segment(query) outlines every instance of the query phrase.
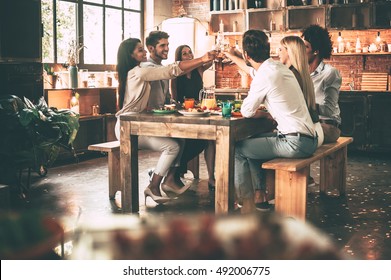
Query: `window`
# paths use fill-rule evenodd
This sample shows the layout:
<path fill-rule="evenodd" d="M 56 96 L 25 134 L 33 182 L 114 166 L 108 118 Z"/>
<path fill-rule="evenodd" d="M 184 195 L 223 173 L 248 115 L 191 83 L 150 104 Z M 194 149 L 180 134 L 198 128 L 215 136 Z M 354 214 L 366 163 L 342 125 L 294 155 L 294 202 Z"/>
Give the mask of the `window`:
<path fill-rule="evenodd" d="M 84 47 L 80 49 L 80 55 L 78 61 L 79 66 L 99 70 L 99 66 L 116 64 L 116 58 L 118 46 L 123 39 L 130 37 L 143 38 L 143 0 L 42 0 L 42 20 L 44 27 L 44 34 L 42 40 L 42 47 L 43 63 L 50 63 L 67 64 L 68 51 L 71 43 L 74 42 Z"/>

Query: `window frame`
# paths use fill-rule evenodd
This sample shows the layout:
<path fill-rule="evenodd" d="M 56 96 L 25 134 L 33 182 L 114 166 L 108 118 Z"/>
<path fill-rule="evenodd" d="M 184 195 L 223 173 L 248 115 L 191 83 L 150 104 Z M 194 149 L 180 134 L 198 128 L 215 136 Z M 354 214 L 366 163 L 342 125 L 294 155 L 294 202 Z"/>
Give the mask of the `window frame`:
<path fill-rule="evenodd" d="M 144 37 L 144 0 L 138 0 L 140 3 L 140 10 L 124 8 L 125 3 L 124 0 L 117 0 L 121 1 L 121 5 L 117 6 L 106 4 L 106 0 L 102 0 L 102 4 L 91 2 L 87 0 L 51 0 L 53 9 L 53 20 L 52 24 L 53 30 L 53 38 L 51 38 L 53 45 L 53 55 L 54 61 L 52 62 L 44 63 L 50 65 L 61 64 L 65 66 L 63 61 L 58 61 L 57 48 L 57 16 L 56 11 L 57 5 L 57 1 L 77 4 L 76 25 L 76 34 L 79 39 L 79 44 L 84 44 L 83 28 L 84 30 L 83 15 L 84 5 L 103 7 L 102 24 L 102 32 L 103 36 L 102 40 L 103 48 L 103 64 L 84 64 L 84 48 L 80 52 L 78 67 L 88 69 L 92 71 L 97 71 L 114 70 L 116 65 L 110 64 L 106 64 L 106 8 L 121 10 L 121 23 L 122 27 L 121 34 L 121 40 L 124 40 L 124 32 L 125 24 L 124 20 L 125 16 L 125 12 L 140 13 L 140 27 L 141 41 Z"/>

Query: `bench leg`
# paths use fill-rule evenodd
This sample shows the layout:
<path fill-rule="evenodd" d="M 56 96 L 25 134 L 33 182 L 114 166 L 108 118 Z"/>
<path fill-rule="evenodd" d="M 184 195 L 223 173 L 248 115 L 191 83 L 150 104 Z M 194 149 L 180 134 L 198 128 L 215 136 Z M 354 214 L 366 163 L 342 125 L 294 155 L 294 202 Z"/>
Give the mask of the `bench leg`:
<path fill-rule="evenodd" d="M 199 155 L 198 155 L 192 159 L 192 160 L 188 162 L 187 167 L 187 169 L 191 171 L 192 172 L 195 179 L 199 179 Z"/>
<path fill-rule="evenodd" d="M 275 198 L 275 170 L 265 170 L 266 172 L 266 185 L 267 199 L 270 200 L 271 200 Z"/>
<path fill-rule="evenodd" d="M 347 145 L 339 150 L 330 155 L 325 157 L 320 160 L 320 193 L 326 194 L 328 189 L 333 187 L 338 189 L 340 196 L 345 195 L 346 189 L 346 180 L 347 158 Z"/>
<path fill-rule="evenodd" d="M 108 153 L 108 165 L 109 185 L 109 197 L 111 200 L 115 198 L 115 193 L 121 189 L 120 178 L 120 151 L 114 151 Z"/>
<path fill-rule="evenodd" d="M 300 219 L 304 221 L 306 216 L 306 209 L 307 187 L 307 177 L 309 173 L 309 168 L 305 168 L 296 172 L 277 170 L 275 172 L 275 210 L 280 213 L 284 215 L 291 216 Z"/>

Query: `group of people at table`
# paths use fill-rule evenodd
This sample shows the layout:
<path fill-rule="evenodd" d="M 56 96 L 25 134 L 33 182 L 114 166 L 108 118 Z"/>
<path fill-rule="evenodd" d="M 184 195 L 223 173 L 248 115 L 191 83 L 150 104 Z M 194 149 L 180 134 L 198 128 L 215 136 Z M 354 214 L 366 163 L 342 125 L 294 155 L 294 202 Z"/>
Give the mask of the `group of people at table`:
<path fill-rule="evenodd" d="M 264 173 L 260 166 L 262 162 L 278 157 L 295 158 L 303 158 L 311 156 L 321 144 L 337 141 L 340 135 L 339 126 L 341 122 L 338 98 L 342 80 L 338 70 L 322 61 L 331 57 L 332 41 L 327 29 L 317 25 L 311 25 L 302 31 L 302 36 L 286 36 L 280 41 L 279 61 L 270 57 L 270 45 L 268 36 L 261 30 L 248 30 L 243 35 L 241 52 L 234 48 L 224 51 L 224 55 L 253 78 L 248 93 L 241 106 L 241 112 L 244 118 L 267 118 L 276 125 L 274 130 L 241 141 L 235 144 L 235 194 L 242 213 L 252 212 L 258 208 L 265 209 L 269 207 Z M 217 54 L 216 51 L 210 51 L 198 58 L 194 58 L 191 48 L 185 44 L 176 49 L 175 58 L 176 62 L 166 66 L 162 66 L 162 60 L 167 59 L 169 48 L 169 35 L 162 31 L 152 31 L 146 39 L 146 46 L 150 55 L 148 59 L 146 50 L 139 39 L 131 38 L 124 40 L 119 46 L 117 60 L 117 69 L 119 81 L 119 110 L 116 115 L 118 119 L 115 130 L 116 136 L 120 140 L 119 115 L 128 112 L 141 112 L 151 108 L 159 108 L 173 99 L 182 103 L 185 97 L 198 97 L 198 91 L 203 88 L 202 73 L 211 66 Z M 215 183 L 214 171 L 215 145 L 213 141 L 144 136 L 140 136 L 138 140 L 139 148 L 160 151 L 161 155 L 150 177 L 150 182 L 144 192 L 145 198 L 150 197 L 158 204 L 170 201 L 172 196 L 163 195 L 161 190 L 167 194 L 180 195 L 189 189 L 190 184 L 184 184 L 181 178 L 187 171 L 187 162 L 203 151 L 209 176 L 208 183 L 209 190 L 213 191 Z"/>

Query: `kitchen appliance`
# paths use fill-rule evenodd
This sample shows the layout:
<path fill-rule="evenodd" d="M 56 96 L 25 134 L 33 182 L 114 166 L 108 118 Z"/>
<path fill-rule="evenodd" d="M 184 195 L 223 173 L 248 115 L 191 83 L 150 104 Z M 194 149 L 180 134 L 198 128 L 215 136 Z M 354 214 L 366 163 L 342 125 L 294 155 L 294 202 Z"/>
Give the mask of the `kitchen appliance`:
<path fill-rule="evenodd" d="M 189 46 L 192 50 L 195 58 L 201 56 L 210 50 L 212 50 L 215 40 L 214 36 L 208 36 L 208 22 L 202 22 L 196 18 L 182 17 L 177 18 L 172 18 L 162 21 L 162 30 L 169 34 L 169 46 L 170 48 L 167 60 L 162 62 L 165 64 L 173 63 L 175 60 L 175 51 L 177 47 L 184 44 Z M 209 70 L 204 71 L 203 80 L 205 86 L 210 86 L 215 84 L 215 71 Z"/>

